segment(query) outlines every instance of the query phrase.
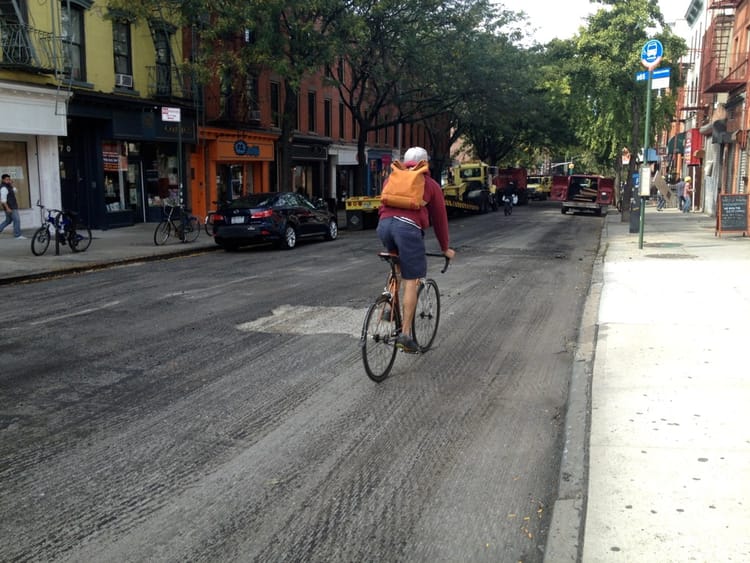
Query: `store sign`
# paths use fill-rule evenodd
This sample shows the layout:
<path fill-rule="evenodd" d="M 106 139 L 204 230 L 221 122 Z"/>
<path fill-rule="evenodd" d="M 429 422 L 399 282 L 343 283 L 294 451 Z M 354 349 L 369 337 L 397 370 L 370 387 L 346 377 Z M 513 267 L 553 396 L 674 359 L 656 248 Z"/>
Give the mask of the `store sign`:
<path fill-rule="evenodd" d="M 247 156 L 260 157 L 260 147 L 256 145 L 250 146 L 243 140 L 237 140 L 234 144 L 234 151 L 236 155 L 241 156 Z"/>
<path fill-rule="evenodd" d="M 173 122 L 181 122 L 181 112 L 180 108 L 166 107 L 161 107 L 162 117 L 162 121 Z"/>

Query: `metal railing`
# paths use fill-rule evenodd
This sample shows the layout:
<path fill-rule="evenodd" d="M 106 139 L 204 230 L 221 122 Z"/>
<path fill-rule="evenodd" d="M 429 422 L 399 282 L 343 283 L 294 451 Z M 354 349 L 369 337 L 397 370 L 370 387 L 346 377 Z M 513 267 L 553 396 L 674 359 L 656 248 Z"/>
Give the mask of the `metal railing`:
<path fill-rule="evenodd" d="M 61 39 L 52 33 L 40 30 L 23 24 L 4 21 L 0 20 L 0 67 L 32 71 L 46 74 L 61 73 L 62 69 L 63 45 Z"/>

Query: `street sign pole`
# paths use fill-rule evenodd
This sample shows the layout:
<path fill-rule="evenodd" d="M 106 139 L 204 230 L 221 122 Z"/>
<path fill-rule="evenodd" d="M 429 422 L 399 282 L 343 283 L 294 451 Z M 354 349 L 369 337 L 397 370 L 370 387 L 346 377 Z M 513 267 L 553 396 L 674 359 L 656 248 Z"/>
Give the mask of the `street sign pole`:
<path fill-rule="evenodd" d="M 646 107 L 644 139 L 644 167 L 651 167 L 648 163 L 649 132 L 650 126 L 651 100 L 651 85 L 653 72 L 649 68 L 648 73 L 647 89 L 646 98 Z M 648 196 L 644 195 L 642 188 L 641 193 L 640 218 L 639 237 L 639 249 L 643 249 L 643 241 L 645 217 L 645 206 Z M 645 178 L 645 175 L 641 173 L 641 178 Z"/>
<path fill-rule="evenodd" d="M 663 55 L 663 47 L 660 41 L 653 39 L 646 42 L 641 51 L 641 62 L 648 72 L 648 76 L 646 96 L 646 108 L 643 151 L 644 156 L 642 169 L 640 175 L 641 179 L 640 190 L 641 203 L 640 208 L 639 245 L 639 249 L 643 249 L 643 240 L 645 217 L 645 205 L 650 193 L 650 165 L 648 161 L 649 147 L 649 138 L 651 103 L 651 94 L 653 75 L 653 70 L 658 66 L 662 59 Z"/>

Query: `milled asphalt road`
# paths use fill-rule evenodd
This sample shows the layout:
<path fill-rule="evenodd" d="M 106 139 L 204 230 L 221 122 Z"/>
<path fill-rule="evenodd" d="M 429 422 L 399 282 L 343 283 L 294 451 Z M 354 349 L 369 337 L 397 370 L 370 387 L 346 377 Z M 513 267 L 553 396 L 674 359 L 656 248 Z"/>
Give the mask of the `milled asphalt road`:
<path fill-rule="evenodd" d="M 715 235 L 716 219 L 697 213 L 684 215 L 671 208 L 659 213 L 650 206 L 646 211 L 643 249 L 616 212 L 607 217 L 588 298 L 581 323 L 566 420 L 566 437 L 559 491 L 545 553 L 545 562 L 585 561 L 592 562 L 750 561 L 750 408 L 747 354 L 750 306 L 750 237 L 734 232 Z M 0 235 L 0 284 L 19 282 L 68 271 L 83 271 L 115 263 L 159 259 L 178 254 L 210 251 L 218 247 L 203 233 L 195 243 L 172 242 L 160 248 L 154 245 L 152 223 L 108 231 L 95 231 L 91 247 L 85 253 L 72 253 L 64 246 L 56 256 L 53 244 L 43 257 L 32 256 L 29 240 L 14 240 L 9 229 Z"/>

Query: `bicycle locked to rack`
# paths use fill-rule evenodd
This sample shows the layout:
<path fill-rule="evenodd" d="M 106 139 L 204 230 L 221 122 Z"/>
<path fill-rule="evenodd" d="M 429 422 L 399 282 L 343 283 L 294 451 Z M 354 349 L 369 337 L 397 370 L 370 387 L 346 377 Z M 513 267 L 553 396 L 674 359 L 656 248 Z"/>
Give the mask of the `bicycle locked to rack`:
<path fill-rule="evenodd" d="M 170 199 L 165 199 L 163 206 L 163 219 L 157 226 L 154 232 L 154 242 L 156 246 L 164 245 L 171 237 L 175 237 L 182 243 L 193 242 L 198 238 L 201 228 L 200 222 L 197 217 L 188 214 L 184 206 Z"/>
<path fill-rule="evenodd" d="M 389 264 L 390 270 L 387 276 L 384 290 L 369 307 L 365 316 L 360 341 L 360 346 L 365 370 L 369 378 L 376 382 L 382 382 L 389 374 L 394 363 L 397 351 L 397 339 L 403 328 L 399 290 L 400 289 L 399 256 L 386 252 L 379 252 L 378 256 Z M 440 294 L 436 281 L 430 278 L 418 279 L 417 305 L 412 325 L 412 335 L 419 348 L 419 353 L 425 353 L 432 345 L 436 335 L 440 318 Z M 441 273 L 446 273 L 451 259 L 442 254 L 427 252 L 427 256 L 444 258 L 445 263 Z"/>
<path fill-rule="evenodd" d="M 47 208 L 37 201 L 37 207 L 39 207 L 42 218 L 42 224 L 33 235 L 31 243 L 32 253 L 36 256 L 40 256 L 46 253 L 51 241 L 55 239 L 55 254 L 59 255 L 59 246 L 66 245 L 74 252 L 82 252 L 88 249 L 92 240 L 92 236 L 90 228 L 82 222 L 78 214 L 71 210 L 63 210 Z"/>

